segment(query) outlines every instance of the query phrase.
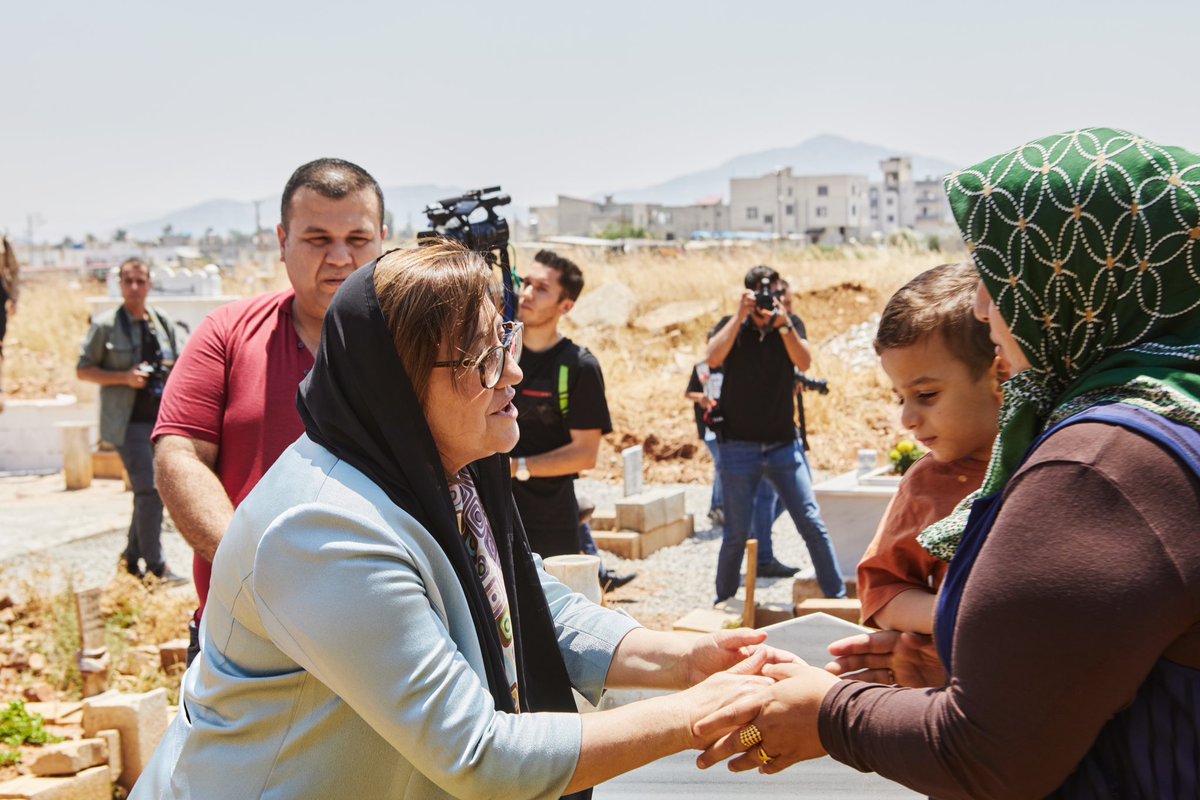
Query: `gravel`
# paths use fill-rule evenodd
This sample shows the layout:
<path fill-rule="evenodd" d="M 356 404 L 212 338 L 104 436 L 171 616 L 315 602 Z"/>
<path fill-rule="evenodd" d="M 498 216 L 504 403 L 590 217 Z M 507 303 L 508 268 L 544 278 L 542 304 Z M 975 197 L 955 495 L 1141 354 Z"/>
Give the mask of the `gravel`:
<path fill-rule="evenodd" d="M 715 575 L 722 530 L 712 526 L 707 516 L 712 486 L 704 484 L 668 484 L 661 487 L 682 489 L 685 493 L 686 510 L 694 516 L 695 534 L 677 546 L 663 548 L 642 560 L 628 560 L 601 550 L 602 561 L 610 571 L 618 573 L 638 572 L 637 579 L 608 595 L 607 601 L 611 606 L 622 609 L 649 627 L 669 628 L 671 623 L 694 609 L 711 608 L 715 599 Z M 816 578 L 806 547 L 789 515 L 785 513 L 774 524 L 772 540 L 776 559 L 784 563 L 801 569 L 794 578 L 757 578 L 755 598 L 758 604 L 776 603 L 791 606 L 795 578 Z M 616 501 L 622 496 L 622 485 L 585 479 L 576 481 L 576 495 L 589 497 L 599 510 L 612 510 Z"/>

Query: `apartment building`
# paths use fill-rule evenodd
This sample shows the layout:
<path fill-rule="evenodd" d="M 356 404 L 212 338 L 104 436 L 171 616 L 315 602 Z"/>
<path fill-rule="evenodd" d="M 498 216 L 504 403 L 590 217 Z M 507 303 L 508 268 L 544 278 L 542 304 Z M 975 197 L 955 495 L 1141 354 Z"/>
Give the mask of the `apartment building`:
<path fill-rule="evenodd" d="M 869 180 L 864 176 L 850 175 L 796 176 L 790 168 L 783 168 L 757 178 L 733 178 L 730 182 L 730 212 L 733 230 L 750 231 L 784 237 L 801 237 L 812 243 L 837 244 L 862 236 L 868 223 Z"/>

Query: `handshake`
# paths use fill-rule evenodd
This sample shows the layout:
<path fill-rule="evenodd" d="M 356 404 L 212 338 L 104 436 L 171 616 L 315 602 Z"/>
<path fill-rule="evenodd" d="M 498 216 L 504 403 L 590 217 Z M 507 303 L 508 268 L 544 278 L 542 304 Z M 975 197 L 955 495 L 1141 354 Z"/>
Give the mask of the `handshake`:
<path fill-rule="evenodd" d="M 818 716 L 825 694 L 844 676 L 863 681 L 910 686 L 941 686 L 945 677 L 929 635 L 883 631 L 855 635 L 830 644 L 829 650 L 835 659 L 823 668 L 811 666 L 794 654 L 766 645 L 762 632 L 741 629 L 719 632 L 698 640 L 689 661 L 714 665 L 735 653 L 746 657 L 722 671 L 718 670 L 678 695 L 691 721 L 691 748 L 703 750 L 696 762 L 702 770 L 730 758 L 730 771 L 757 769 L 766 775 L 781 771 L 798 762 L 826 755 L 818 733 Z"/>

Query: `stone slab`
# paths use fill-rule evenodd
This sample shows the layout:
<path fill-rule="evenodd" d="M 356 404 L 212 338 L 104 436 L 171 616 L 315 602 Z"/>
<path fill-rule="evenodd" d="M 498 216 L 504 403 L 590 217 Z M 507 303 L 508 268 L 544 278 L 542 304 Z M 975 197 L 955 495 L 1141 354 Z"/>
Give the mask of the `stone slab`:
<path fill-rule="evenodd" d="M 111 800 L 113 793 L 112 784 L 107 766 L 96 766 L 71 777 L 45 777 L 25 775 L 0 784 L 0 798 L 27 800 Z"/>
<path fill-rule="evenodd" d="M 676 631 L 703 633 L 708 633 L 739 626 L 742 619 L 741 613 L 734 613 L 715 608 L 708 609 L 695 609 L 674 622 L 671 628 Z"/>
<path fill-rule="evenodd" d="M 817 613 L 824 613 L 855 624 L 859 623 L 861 619 L 861 602 L 856 598 L 837 599 L 817 598 L 809 598 L 796 606 L 796 617 Z"/>
<path fill-rule="evenodd" d="M 617 525 L 618 530 L 631 530 L 641 532 L 651 531 L 683 517 L 686 510 L 686 497 L 683 490 L 659 488 L 649 490 L 617 500 L 615 504 Z"/>
<path fill-rule="evenodd" d="M 143 694 L 107 693 L 85 701 L 82 722 L 85 736 L 91 737 L 106 729 L 115 729 L 120 731 L 122 768 L 118 782 L 123 788 L 131 789 L 150 759 L 167 726 L 168 721 L 166 693 L 165 689 L 160 688 Z"/>
<path fill-rule="evenodd" d="M 768 635 L 767 644 L 794 653 L 813 665 L 822 666 L 831 660 L 827 649 L 829 644 L 839 639 L 858 633 L 869 631 L 870 629 L 846 621 L 822 612 L 815 613 L 769 626 L 763 629 Z"/>
<path fill-rule="evenodd" d="M 614 509 L 608 509 L 602 510 L 598 509 L 593 512 L 590 522 L 593 532 L 598 530 L 609 531 L 613 531 L 617 529 L 616 520 L 616 514 Z"/>
<path fill-rule="evenodd" d="M 74 775 L 86 769 L 103 764 L 107 765 L 108 757 L 108 748 L 106 740 L 102 738 L 85 738 L 65 741 L 46 745 L 39 749 L 36 757 L 28 766 L 33 775 L 44 776 L 61 776 Z"/>

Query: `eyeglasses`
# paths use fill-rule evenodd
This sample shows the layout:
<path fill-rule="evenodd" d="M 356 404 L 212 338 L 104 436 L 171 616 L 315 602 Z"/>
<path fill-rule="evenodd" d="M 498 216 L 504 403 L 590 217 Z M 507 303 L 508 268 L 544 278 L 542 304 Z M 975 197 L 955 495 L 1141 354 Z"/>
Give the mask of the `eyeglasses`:
<path fill-rule="evenodd" d="M 482 388 L 491 389 L 497 385 L 505 369 L 507 359 L 518 360 L 522 352 L 523 340 L 523 322 L 504 322 L 501 327 L 501 343 L 490 348 L 476 357 L 454 361 L 435 362 L 434 367 L 447 367 L 467 369 L 478 368 Z"/>

